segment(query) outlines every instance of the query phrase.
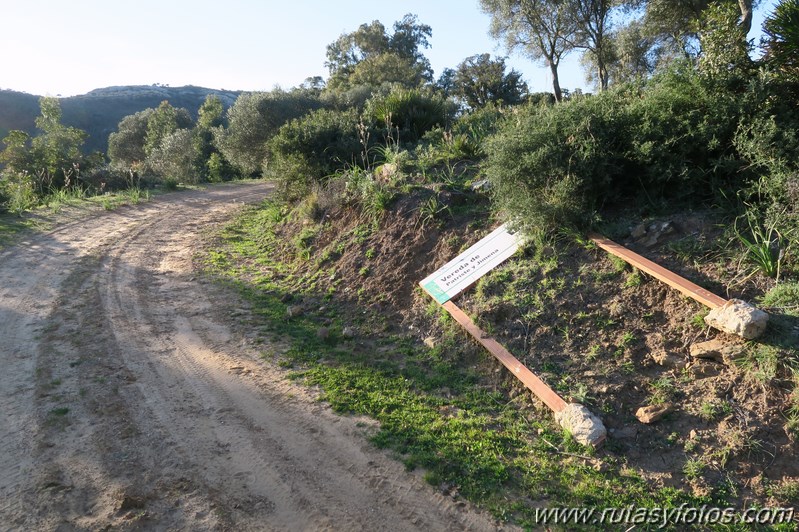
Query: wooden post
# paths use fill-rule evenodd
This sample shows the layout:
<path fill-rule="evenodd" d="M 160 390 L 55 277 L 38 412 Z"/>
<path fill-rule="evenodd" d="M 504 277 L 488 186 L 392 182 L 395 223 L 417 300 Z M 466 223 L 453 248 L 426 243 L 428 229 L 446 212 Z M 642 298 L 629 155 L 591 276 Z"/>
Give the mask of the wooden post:
<path fill-rule="evenodd" d="M 588 237 L 601 248 L 615 256 L 619 257 L 635 267 L 649 274 L 681 292 L 685 295 L 713 309 L 718 308 L 726 304 L 727 300 L 708 291 L 636 253 L 600 235 L 594 233 Z"/>
<path fill-rule="evenodd" d="M 518 360 L 505 348 L 494 339 L 489 336 L 483 331 L 456 305 L 450 300 L 442 305 L 457 322 L 509 370 L 530 390 L 552 410 L 557 413 L 563 410 L 566 406 L 566 402 L 545 383 Z"/>

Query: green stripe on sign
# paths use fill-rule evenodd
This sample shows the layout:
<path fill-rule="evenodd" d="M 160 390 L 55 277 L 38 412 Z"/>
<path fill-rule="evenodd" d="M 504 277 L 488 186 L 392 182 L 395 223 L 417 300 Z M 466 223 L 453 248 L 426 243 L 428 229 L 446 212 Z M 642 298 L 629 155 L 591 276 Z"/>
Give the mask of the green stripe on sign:
<path fill-rule="evenodd" d="M 442 304 L 446 302 L 450 299 L 450 296 L 445 293 L 436 283 L 434 280 L 432 280 L 422 287 L 439 303 Z"/>

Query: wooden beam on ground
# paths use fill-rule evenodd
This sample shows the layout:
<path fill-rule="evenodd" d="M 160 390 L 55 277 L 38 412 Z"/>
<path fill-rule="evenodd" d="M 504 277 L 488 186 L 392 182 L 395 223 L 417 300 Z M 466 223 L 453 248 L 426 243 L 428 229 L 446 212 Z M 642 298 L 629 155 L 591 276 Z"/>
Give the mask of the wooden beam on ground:
<path fill-rule="evenodd" d="M 442 304 L 443 308 L 481 344 L 508 369 L 531 391 L 556 413 L 562 411 L 566 406 L 566 402 L 545 383 L 518 360 L 505 348 L 479 328 L 461 309 L 450 300 Z"/>
<path fill-rule="evenodd" d="M 594 233 L 588 237 L 601 248 L 615 256 L 619 257 L 635 267 L 649 274 L 697 301 L 713 309 L 720 307 L 727 303 L 727 300 L 708 291 L 636 253 L 600 235 Z"/>

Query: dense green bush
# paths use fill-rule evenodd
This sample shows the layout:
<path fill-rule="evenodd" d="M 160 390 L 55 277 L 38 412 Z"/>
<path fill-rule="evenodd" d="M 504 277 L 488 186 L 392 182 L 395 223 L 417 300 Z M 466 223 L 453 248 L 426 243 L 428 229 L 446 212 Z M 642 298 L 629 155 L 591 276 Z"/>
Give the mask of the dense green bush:
<path fill-rule="evenodd" d="M 555 106 L 532 105 L 521 108 L 489 142 L 486 173 L 493 180 L 497 203 L 525 227 L 549 229 L 563 225 L 587 226 L 602 208 L 627 205 L 632 201 L 657 207 L 667 201 L 700 202 L 712 198 L 720 188 L 735 188 L 738 169 L 742 163 L 735 158 L 732 143 L 738 123 L 737 95 L 709 91 L 691 67 L 677 67 L 641 85 L 626 85 L 598 95 L 577 98 Z"/>
<path fill-rule="evenodd" d="M 368 146 L 363 146 L 366 136 L 359 137 L 359 119 L 355 110 L 337 111 L 321 109 L 312 112 L 303 117 L 291 121 L 279 129 L 278 133 L 267 142 L 263 170 L 264 176 L 280 183 L 284 193 L 291 197 L 308 192 L 313 183 L 322 182 L 336 171 L 348 165 L 357 165 L 362 163 Z"/>
<path fill-rule="evenodd" d="M 396 88 L 387 94 L 375 96 L 367 102 L 365 113 L 375 122 L 386 131 L 396 131 L 394 141 L 399 140 L 405 143 L 415 143 L 421 138 L 423 134 L 437 126 L 446 126 L 456 108 L 442 96 L 436 93 L 415 89 Z"/>
<path fill-rule="evenodd" d="M 764 71 L 750 83 L 743 106 L 748 111 L 746 119 L 742 121 L 735 135 L 734 144 L 737 152 L 745 163 L 750 185 L 739 193 L 739 197 L 752 209 L 758 209 L 764 224 L 770 225 L 775 223 L 789 230 L 799 230 L 799 102 L 795 96 L 799 91 L 797 83 L 774 72 Z"/>
<path fill-rule="evenodd" d="M 506 114 L 512 114 L 511 110 L 492 104 L 483 107 L 467 112 L 456 119 L 449 130 L 439 127 L 430 130 L 421 138 L 421 150 L 417 149 L 417 153 L 427 153 L 429 158 L 434 162 L 471 161 L 480 161 L 486 154 L 486 140 L 497 131 Z"/>
<path fill-rule="evenodd" d="M 303 116 L 313 110 L 319 109 L 323 105 L 319 98 L 303 90 L 285 92 L 279 89 L 269 92 L 243 93 L 228 111 L 227 116 L 229 123 L 228 128 L 216 130 L 215 141 L 216 147 L 229 162 L 245 176 L 255 176 L 263 165 L 266 154 L 266 142 L 276 134 L 282 126 L 292 120 Z"/>

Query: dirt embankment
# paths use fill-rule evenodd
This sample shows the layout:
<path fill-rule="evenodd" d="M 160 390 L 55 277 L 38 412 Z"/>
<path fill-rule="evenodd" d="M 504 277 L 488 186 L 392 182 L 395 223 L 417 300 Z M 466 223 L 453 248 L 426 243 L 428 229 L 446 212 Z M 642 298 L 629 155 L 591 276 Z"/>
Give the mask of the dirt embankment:
<path fill-rule="evenodd" d="M 306 390 L 294 386 L 258 355 L 264 350 L 235 319 L 242 311 L 233 294 L 196 278 L 190 261 L 204 229 L 228 219 L 242 204 L 257 201 L 269 193 L 269 185 L 254 183 L 164 196 L 150 203 L 59 225 L 56 230 L 32 236 L 0 254 L 0 524 L 11 529 L 120 529 L 431 530 L 496 529 L 492 520 L 439 494 L 392 459 L 370 447 L 363 436 L 372 429 L 370 421 L 336 417 Z"/>

